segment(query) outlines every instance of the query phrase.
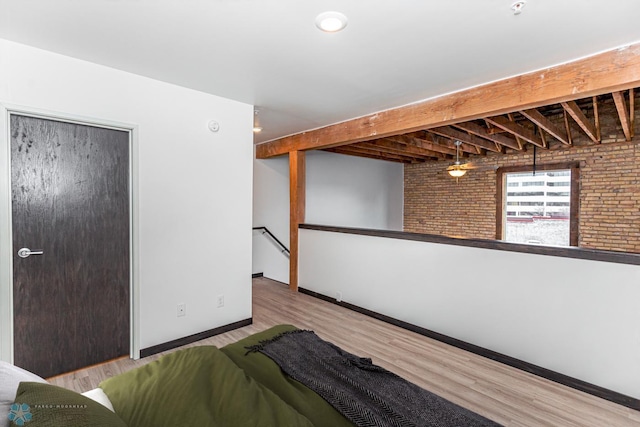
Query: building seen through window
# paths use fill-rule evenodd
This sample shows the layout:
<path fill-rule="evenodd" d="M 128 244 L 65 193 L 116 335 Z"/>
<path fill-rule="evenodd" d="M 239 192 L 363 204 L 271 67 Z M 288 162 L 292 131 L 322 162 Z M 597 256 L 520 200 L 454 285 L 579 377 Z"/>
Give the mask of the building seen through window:
<path fill-rule="evenodd" d="M 533 172 L 505 173 L 506 182 L 503 211 L 504 217 L 504 240 L 511 242 L 561 246 L 570 246 L 571 170 L 549 170 L 536 172 L 534 176 Z"/>

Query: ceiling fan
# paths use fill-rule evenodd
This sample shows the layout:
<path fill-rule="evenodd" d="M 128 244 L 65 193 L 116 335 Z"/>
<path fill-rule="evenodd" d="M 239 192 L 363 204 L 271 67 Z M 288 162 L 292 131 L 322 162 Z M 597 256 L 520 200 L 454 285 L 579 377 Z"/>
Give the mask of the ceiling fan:
<path fill-rule="evenodd" d="M 457 140 L 454 143 L 456 147 L 456 160 L 451 166 L 447 167 L 447 171 L 449 175 L 457 179 L 465 175 L 468 170 L 473 168 L 472 166 L 466 163 L 461 163 L 459 157 L 459 150 L 462 142 Z"/>
<path fill-rule="evenodd" d="M 493 165 L 477 166 L 469 162 L 465 163 L 460 163 L 459 153 L 460 147 L 463 143 L 457 139 L 454 143 L 456 147 L 456 161 L 452 164 L 446 169 L 450 176 L 456 178 L 456 181 L 461 177 L 465 175 L 467 171 L 472 170 L 495 170 L 499 167 L 497 165 Z"/>

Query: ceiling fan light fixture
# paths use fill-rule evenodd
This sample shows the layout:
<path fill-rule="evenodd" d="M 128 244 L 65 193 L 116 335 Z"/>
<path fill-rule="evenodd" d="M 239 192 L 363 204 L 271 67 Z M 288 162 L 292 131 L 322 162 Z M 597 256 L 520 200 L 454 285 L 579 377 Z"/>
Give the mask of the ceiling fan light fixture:
<path fill-rule="evenodd" d="M 462 142 L 457 140 L 453 143 L 456 147 L 456 161 L 452 165 L 447 168 L 447 171 L 451 177 L 453 177 L 457 179 L 465 175 L 467 171 L 460 162 L 459 157 L 459 150 Z"/>
<path fill-rule="evenodd" d="M 461 177 L 465 175 L 467 171 L 466 170 L 459 167 L 453 167 L 449 169 L 448 168 L 448 172 L 451 177 L 457 178 Z"/>
<path fill-rule="evenodd" d="M 315 24 L 321 31 L 333 33 L 334 32 L 338 32 L 344 29 L 348 22 L 347 17 L 343 14 L 339 12 L 332 11 L 328 11 L 320 14 L 316 17 Z"/>

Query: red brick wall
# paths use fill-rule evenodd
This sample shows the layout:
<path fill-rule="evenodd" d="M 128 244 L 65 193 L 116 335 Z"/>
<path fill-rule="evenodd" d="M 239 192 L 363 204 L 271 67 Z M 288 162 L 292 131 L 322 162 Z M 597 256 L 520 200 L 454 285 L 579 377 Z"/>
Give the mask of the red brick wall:
<path fill-rule="evenodd" d="M 579 247 L 640 253 L 640 145 L 640 135 L 634 137 L 631 142 L 625 142 L 618 118 L 612 103 L 601 107 L 602 144 L 588 146 L 586 137 L 573 122 L 574 148 L 562 148 L 559 142 L 552 140 L 550 150 L 537 148 L 537 164 L 580 161 Z M 405 165 L 404 180 L 404 231 L 472 238 L 494 239 L 496 231 L 496 177 L 495 168 L 505 166 L 524 166 L 533 164 L 533 148 L 529 145 L 527 153 L 513 152 L 506 155 L 489 154 L 465 159 L 480 167 L 493 167 L 489 170 L 471 170 L 457 182 L 447 174 L 446 167 L 451 163 L 444 161 Z M 640 118 L 640 114 L 636 114 L 636 123 Z"/>

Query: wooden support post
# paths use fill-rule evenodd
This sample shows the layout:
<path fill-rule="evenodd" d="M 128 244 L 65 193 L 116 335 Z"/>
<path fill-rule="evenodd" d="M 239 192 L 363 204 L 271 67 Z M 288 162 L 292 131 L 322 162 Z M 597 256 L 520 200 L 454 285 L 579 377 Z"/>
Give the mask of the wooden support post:
<path fill-rule="evenodd" d="M 289 286 L 291 290 L 298 291 L 298 263 L 299 259 L 298 240 L 298 225 L 305 222 L 305 190 L 306 186 L 305 182 L 306 172 L 304 151 L 289 151 L 290 191 L 290 267 Z"/>

